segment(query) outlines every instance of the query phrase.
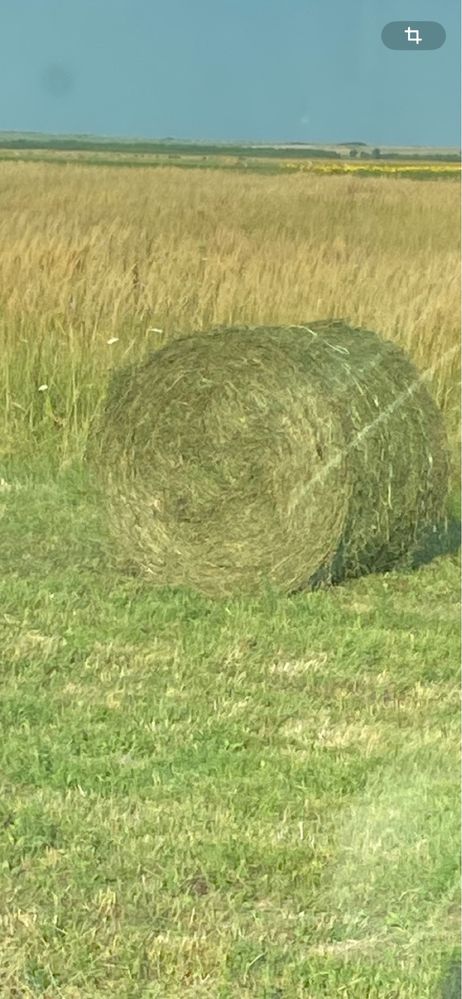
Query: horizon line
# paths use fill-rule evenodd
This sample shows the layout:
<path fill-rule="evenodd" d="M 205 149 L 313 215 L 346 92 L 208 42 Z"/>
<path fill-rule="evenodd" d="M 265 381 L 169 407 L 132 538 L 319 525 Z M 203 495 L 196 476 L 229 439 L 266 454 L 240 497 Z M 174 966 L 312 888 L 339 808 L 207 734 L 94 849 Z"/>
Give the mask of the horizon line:
<path fill-rule="evenodd" d="M 195 143 L 207 145 L 228 145 L 260 147 L 292 145 L 308 147 L 344 146 L 383 147 L 389 149 L 427 149 L 461 151 L 461 146 L 418 144 L 413 143 L 394 145 L 394 144 L 360 140 L 326 140 L 314 141 L 295 139 L 267 139 L 263 140 L 235 138 L 187 138 L 169 135 L 160 137 L 137 136 L 121 136 L 116 134 L 85 132 L 57 132 L 37 130 L 7 129 L 0 129 L 0 137 L 4 135 L 48 137 L 66 139 L 87 139 L 111 141 L 141 143 L 145 142 L 180 143 L 188 144 Z"/>

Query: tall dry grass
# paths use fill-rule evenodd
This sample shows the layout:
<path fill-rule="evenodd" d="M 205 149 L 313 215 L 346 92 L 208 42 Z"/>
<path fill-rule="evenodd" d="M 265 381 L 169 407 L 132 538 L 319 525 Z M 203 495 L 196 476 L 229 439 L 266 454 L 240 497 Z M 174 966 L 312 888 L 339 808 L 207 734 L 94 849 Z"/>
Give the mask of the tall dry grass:
<path fill-rule="evenodd" d="M 4 456 L 50 448 L 61 462 L 82 454 L 88 429 L 99 408 L 110 367 L 138 357 L 167 338 L 218 323 L 294 323 L 328 317 L 342 317 L 380 332 L 405 346 L 421 370 L 430 369 L 429 385 L 445 413 L 454 440 L 459 422 L 460 250 L 459 183 L 345 177 L 273 176 L 204 171 L 2 162 L 0 166 L 0 340 L 3 361 L 0 378 L 3 418 L 2 451 Z"/>

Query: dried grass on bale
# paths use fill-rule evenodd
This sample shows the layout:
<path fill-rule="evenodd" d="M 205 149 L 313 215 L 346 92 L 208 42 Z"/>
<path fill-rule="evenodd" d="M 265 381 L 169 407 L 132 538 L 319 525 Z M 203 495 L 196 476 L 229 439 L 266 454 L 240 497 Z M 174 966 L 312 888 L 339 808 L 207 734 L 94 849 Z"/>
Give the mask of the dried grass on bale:
<path fill-rule="evenodd" d="M 160 585 L 187 585 L 213 597 L 249 592 L 265 583 L 285 593 L 397 565 L 417 544 L 422 531 L 442 520 L 448 485 L 448 455 L 442 417 L 413 366 L 400 349 L 369 331 L 352 328 L 341 321 L 316 322 L 297 327 L 224 327 L 173 341 L 138 365 L 114 374 L 97 436 L 96 463 L 105 492 L 109 522 L 120 550 L 138 570 Z"/>

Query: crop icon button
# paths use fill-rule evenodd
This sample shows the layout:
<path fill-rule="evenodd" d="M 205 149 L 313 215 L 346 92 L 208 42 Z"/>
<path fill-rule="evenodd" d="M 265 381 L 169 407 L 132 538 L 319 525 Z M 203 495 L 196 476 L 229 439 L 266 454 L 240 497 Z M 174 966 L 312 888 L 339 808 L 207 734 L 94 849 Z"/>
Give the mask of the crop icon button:
<path fill-rule="evenodd" d="M 443 45 L 446 39 L 446 33 L 444 27 L 437 22 L 429 21 L 393 21 L 384 26 L 381 36 L 383 42 L 389 49 L 405 51 L 425 51 L 438 49 Z"/>

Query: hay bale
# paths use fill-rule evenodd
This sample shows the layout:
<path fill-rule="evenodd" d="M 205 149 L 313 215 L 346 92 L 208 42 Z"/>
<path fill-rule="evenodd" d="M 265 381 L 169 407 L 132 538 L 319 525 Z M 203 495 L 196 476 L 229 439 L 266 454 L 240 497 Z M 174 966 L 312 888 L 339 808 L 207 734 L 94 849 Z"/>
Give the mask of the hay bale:
<path fill-rule="evenodd" d="M 251 592 L 264 583 L 286 593 L 336 581 L 368 571 L 391 569 L 415 548 L 423 532 L 443 517 L 448 485 L 448 454 L 442 418 L 412 364 L 400 349 L 369 331 L 351 328 L 341 321 L 316 322 L 297 327 L 243 327 L 221 328 L 172 341 L 140 364 L 114 374 L 92 455 L 107 498 L 109 520 L 120 550 L 156 584 L 188 585 L 212 597 Z"/>

